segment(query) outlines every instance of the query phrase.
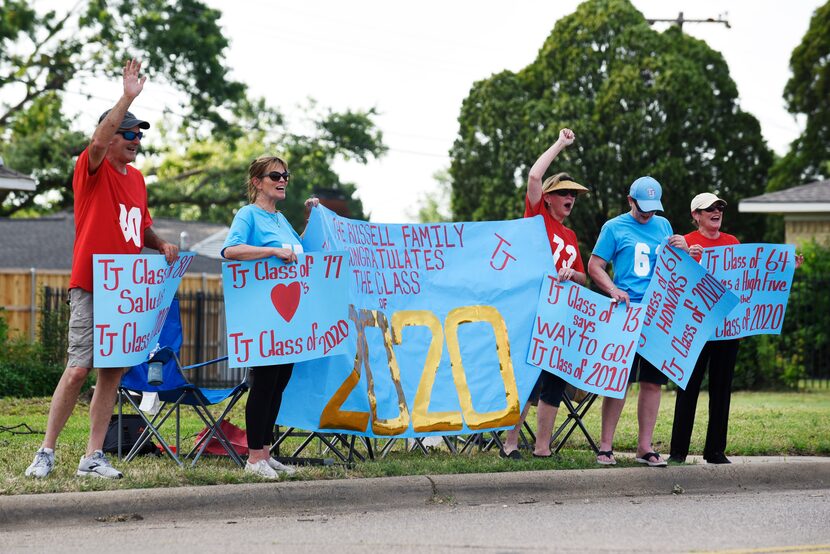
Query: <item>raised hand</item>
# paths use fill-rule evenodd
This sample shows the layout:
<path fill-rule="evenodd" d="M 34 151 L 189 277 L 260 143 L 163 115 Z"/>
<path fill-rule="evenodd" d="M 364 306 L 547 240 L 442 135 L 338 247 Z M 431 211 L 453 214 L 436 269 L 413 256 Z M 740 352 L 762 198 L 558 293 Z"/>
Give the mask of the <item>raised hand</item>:
<path fill-rule="evenodd" d="M 146 76 L 140 76 L 141 63 L 138 60 L 132 59 L 126 62 L 123 71 L 123 80 L 124 94 L 131 98 L 135 98 L 142 92 L 144 84 L 146 80 Z"/>
<path fill-rule="evenodd" d="M 575 138 L 575 134 L 571 129 L 567 128 L 560 129 L 559 137 L 559 141 L 566 146 L 570 145 L 574 142 Z"/>

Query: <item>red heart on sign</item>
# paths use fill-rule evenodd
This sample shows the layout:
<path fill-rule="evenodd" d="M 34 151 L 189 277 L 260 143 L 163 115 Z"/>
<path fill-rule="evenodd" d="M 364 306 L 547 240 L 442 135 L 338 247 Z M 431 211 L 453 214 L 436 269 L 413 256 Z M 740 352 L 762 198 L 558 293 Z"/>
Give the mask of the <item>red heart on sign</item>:
<path fill-rule="evenodd" d="M 271 289 L 271 300 L 278 313 L 288 322 L 292 319 L 299 305 L 301 290 L 301 286 L 299 282 L 295 281 L 287 285 L 282 284 L 278 284 Z"/>

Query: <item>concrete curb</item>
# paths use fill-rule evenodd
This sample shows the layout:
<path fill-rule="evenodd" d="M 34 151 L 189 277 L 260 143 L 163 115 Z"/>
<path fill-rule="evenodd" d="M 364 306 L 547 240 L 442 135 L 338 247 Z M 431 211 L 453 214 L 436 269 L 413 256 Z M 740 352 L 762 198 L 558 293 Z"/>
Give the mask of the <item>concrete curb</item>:
<path fill-rule="evenodd" d="M 326 481 L 270 483 L 50 494 L 0 497 L 0 527 L 5 528 L 39 525 L 62 526 L 98 520 L 113 521 L 143 518 L 149 522 L 190 518 L 231 520 L 240 519 L 255 513 L 277 515 L 343 511 L 369 511 L 400 507 L 416 507 L 434 504 L 462 505 L 534 503 L 619 496 L 645 496 L 681 494 L 743 493 L 764 490 L 830 489 L 830 458 L 787 458 L 778 460 L 736 462 L 730 465 L 688 465 L 665 468 L 636 468 L 510 472 L 491 474 L 442 475 Z"/>

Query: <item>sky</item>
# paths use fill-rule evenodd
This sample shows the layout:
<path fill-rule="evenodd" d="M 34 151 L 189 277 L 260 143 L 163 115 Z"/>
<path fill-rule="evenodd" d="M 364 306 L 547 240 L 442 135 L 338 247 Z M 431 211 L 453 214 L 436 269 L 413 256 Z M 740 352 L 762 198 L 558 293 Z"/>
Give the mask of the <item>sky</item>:
<path fill-rule="evenodd" d="M 436 190 L 435 172 L 450 167 L 448 152 L 457 134 L 460 106 L 475 82 L 504 70 L 517 71 L 531 64 L 558 19 L 575 11 L 578 1 L 421 0 L 417 2 L 317 0 L 204 0 L 223 13 L 220 23 L 231 43 L 225 57 L 233 78 L 246 83 L 252 96 L 262 97 L 296 122 L 310 97 L 322 108 L 338 110 L 376 108 L 380 115 L 375 119 L 390 152 L 365 166 L 352 162 L 340 162 L 335 166 L 344 179 L 355 183 L 367 214 L 376 222 L 414 222 L 422 197 Z M 686 23 L 683 31 L 704 41 L 724 55 L 739 91 L 741 108 L 758 118 L 769 147 L 781 155 L 804 126 L 785 110 L 782 92 L 790 75 L 789 57 L 807 30 L 812 13 L 823 2 L 803 0 L 726 0 L 716 1 L 634 0 L 632 4 L 648 18 L 675 19 L 681 10 L 688 19 L 725 18 L 731 25 Z M 134 104 L 136 114 L 146 107 L 150 116 L 172 95 L 149 88 Z M 102 93 L 85 107 L 96 115 L 108 106 L 100 104 Z M 655 24 L 656 30 L 664 30 L 669 24 Z M 531 163 L 540 153 L 528 152 Z"/>

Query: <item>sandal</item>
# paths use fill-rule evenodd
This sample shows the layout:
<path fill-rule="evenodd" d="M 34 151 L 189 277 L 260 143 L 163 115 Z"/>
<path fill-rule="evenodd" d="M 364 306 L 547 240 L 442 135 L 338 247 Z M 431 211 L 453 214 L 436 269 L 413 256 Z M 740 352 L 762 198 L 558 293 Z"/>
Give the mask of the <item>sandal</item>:
<path fill-rule="evenodd" d="M 641 457 L 636 457 L 635 461 L 642 464 L 646 464 L 651 467 L 667 467 L 667 462 L 661 458 L 659 453 L 652 451 L 648 452 Z"/>
<path fill-rule="evenodd" d="M 499 453 L 499 457 L 514 460 L 521 460 L 522 457 L 518 450 L 513 450 L 508 453 L 501 449 L 500 448 Z"/>
<path fill-rule="evenodd" d="M 601 465 L 616 465 L 617 462 L 614 458 L 614 454 L 612 450 L 606 451 L 598 451 L 597 456 L 596 462 Z M 601 456 L 607 457 L 609 460 L 600 460 Z"/>

